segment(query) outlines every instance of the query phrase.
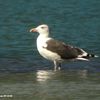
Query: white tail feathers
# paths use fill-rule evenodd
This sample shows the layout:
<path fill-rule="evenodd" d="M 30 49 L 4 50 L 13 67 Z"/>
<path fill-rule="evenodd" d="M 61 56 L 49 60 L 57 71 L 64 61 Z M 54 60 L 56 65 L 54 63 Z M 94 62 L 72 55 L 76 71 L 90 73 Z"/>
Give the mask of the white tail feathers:
<path fill-rule="evenodd" d="M 80 60 L 89 61 L 89 59 L 83 58 L 76 58 L 76 60 Z"/>
<path fill-rule="evenodd" d="M 80 60 L 89 61 L 89 58 L 95 57 L 99 57 L 99 56 L 92 54 L 86 54 L 88 55 L 83 55 L 82 57 L 82 55 L 77 57 L 76 60 Z"/>

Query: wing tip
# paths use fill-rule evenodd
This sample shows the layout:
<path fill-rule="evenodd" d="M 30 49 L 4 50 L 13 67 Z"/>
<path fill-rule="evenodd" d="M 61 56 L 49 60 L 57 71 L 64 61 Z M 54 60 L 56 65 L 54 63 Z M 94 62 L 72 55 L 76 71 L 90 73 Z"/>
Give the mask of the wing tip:
<path fill-rule="evenodd" d="M 80 60 L 89 61 L 89 58 L 95 57 L 96 58 L 100 56 L 92 54 L 87 54 L 87 56 L 79 57 L 75 59 Z"/>
<path fill-rule="evenodd" d="M 100 57 L 98 55 L 94 55 L 95 59 L 96 58 Z"/>
<path fill-rule="evenodd" d="M 87 56 L 91 58 L 91 57 L 95 57 L 96 58 L 100 56 L 93 54 L 88 54 Z"/>

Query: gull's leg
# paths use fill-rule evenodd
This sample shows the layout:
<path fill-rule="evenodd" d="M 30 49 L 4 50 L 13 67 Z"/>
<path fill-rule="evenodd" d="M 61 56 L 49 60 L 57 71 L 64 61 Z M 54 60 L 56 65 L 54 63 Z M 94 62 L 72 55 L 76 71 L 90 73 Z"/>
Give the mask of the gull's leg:
<path fill-rule="evenodd" d="M 58 70 L 57 69 L 57 63 L 54 59 L 54 71 Z"/>
<path fill-rule="evenodd" d="M 56 71 L 61 69 L 61 63 L 59 63 L 56 61 L 54 61 L 54 70 Z"/>
<path fill-rule="evenodd" d="M 61 63 L 59 63 L 58 70 L 61 70 Z"/>

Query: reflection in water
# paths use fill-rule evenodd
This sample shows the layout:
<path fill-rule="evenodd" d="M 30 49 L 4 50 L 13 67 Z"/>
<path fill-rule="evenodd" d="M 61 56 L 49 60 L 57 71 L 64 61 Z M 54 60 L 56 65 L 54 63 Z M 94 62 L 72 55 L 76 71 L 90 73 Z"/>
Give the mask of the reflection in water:
<path fill-rule="evenodd" d="M 83 70 L 78 69 L 76 70 L 64 70 L 58 71 L 54 72 L 56 71 L 44 70 L 38 70 L 36 73 L 36 90 L 35 88 L 36 92 L 35 93 L 33 92 L 37 99 L 40 100 L 47 100 L 51 99 L 56 100 L 59 98 L 62 100 L 75 100 L 73 99 L 78 100 L 89 100 L 88 98 L 92 99 L 91 98 L 91 94 L 95 97 L 93 98 L 97 98 L 99 97 L 98 95 L 100 94 L 98 90 L 97 92 L 97 88 L 99 91 L 100 84 L 98 84 L 99 81 L 97 76 L 93 75 L 94 74 L 90 72 L 86 69 L 81 69 Z M 98 100 L 100 99 L 96 99 L 94 100 Z M 85 99 L 83 98 L 86 97 Z M 92 78 L 91 76 L 92 74 Z M 95 83 L 94 81 L 95 79 Z"/>
<path fill-rule="evenodd" d="M 36 77 L 38 82 L 44 82 L 52 77 L 53 73 L 54 75 L 53 71 L 40 70 L 39 69 L 36 73 Z"/>
<path fill-rule="evenodd" d="M 84 79 L 88 78 L 88 70 L 84 69 L 85 70 L 81 70 L 73 71 L 74 70 L 68 71 L 63 71 L 63 70 L 58 72 L 47 70 L 38 70 L 36 73 L 36 78 L 37 82 L 48 82 L 48 80 L 57 80 L 58 79 L 60 81 L 64 80 L 62 79 L 68 80 L 66 79 L 70 80 L 69 79 L 74 77 L 75 78 Z"/>
<path fill-rule="evenodd" d="M 9 94 L 13 94 L 16 99 L 13 100 L 33 100 L 31 99 L 40 100 L 76 100 L 100 100 L 100 79 L 100 73 L 92 73 L 85 69 L 82 70 L 64 70 L 58 71 L 42 70 L 38 70 L 37 72 L 25 73 L 12 73 L 0 74 L 0 92 L 4 94 L 7 94 L 9 91 Z M 92 99 L 90 98 L 95 97 Z M 84 98 L 85 97 L 87 98 Z M 98 99 L 95 99 L 96 98 Z"/>
<path fill-rule="evenodd" d="M 88 70 L 84 69 L 85 70 L 79 70 L 78 72 L 78 76 L 79 74 L 81 79 L 82 77 L 84 79 L 88 77 L 87 74 L 88 76 Z"/>

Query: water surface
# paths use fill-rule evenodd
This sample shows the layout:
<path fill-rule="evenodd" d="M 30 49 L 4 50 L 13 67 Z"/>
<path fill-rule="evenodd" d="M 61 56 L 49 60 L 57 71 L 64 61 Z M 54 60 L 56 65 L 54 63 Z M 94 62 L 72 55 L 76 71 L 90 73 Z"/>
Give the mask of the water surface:
<path fill-rule="evenodd" d="M 100 56 L 100 0 L 82 0 L 84 1 L 76 0 L 37 0 L 19 0 L 21 1 L 15 0 L 1 0 L 0 3 L 0 94 L 9 94 L 13 95 L 13 100 L 66 100 L 64 99 L 71 100 L 100 100 L 100 80 L 99 82 L 100 76 L 100 58 L 91 59 L 91 61 L 87 62 L 67 62 L 62 65 L 62 71 L 53 72 L 53 63 L 46 60 L 41 57 L 38 53 L 36 47 L 36 39 L 39 34 L 33 33 L 29 33 L 29 30 L 33 27 L 35 27 L 40 24 L 48 24 L 50 27 L 51 36 L 57 39 L 65 42 L 82 48 L 89 52 Z M 10 97 L 6 99 L 11 99 Z"/>

